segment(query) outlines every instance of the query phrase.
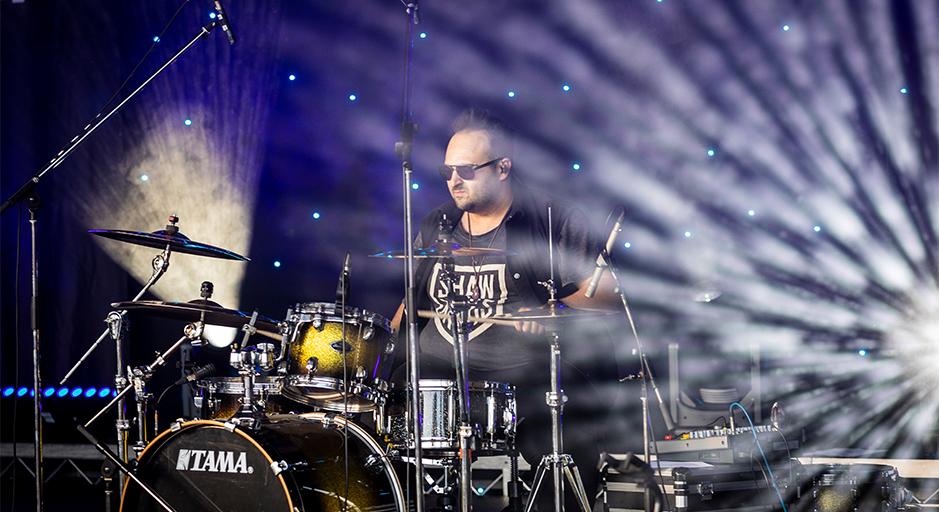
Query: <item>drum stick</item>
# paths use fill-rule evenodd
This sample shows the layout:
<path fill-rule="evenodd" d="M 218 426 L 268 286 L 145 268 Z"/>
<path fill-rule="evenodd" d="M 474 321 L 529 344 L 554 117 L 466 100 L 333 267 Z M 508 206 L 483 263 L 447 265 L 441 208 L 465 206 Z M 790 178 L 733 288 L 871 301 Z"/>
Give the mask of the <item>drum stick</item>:
<path fill-rule="evenodd" d="M 474 316 L 468 316 L 468 322 L 473 323 L 489 323 L 506 326 L 514 327 L 518 321 L 513 320 L 497 319 Z M 433 318 L 446 319 L 450 317 L 450 315 L 427 310 L 418 310 L 418 317 L 423 318 Z"/>

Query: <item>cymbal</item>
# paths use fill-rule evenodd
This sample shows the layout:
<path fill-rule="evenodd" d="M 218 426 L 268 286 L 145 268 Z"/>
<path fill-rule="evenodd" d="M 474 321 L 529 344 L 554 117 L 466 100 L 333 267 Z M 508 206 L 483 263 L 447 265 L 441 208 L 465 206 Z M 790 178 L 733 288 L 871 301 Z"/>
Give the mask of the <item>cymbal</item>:
<path fill-rule="evenodd" d="M 517 321 L 534 321 L 546 323 L 598 319 L 618 314 L 613 311 L 564 308 L 552 314 L 542 310 L 534 310 L 510 314 L 496 315 L 489 317 L 468 316 L 468 322 L 473 323 L 491 323 L 499 325 L 514 326 Z M 449 318 L 448 314 L 427 310 L 418 310 L 418 317 L 425 318 Z"/>
<path fill-rule="evenodd" d="M 135 245 L 162 249 L 170 245 L 173 252 L 190 254 L 215 258 L 240 261 L 249 261 L 248 258 L 228 250 L 199 242 L 194 241 L 178 231 L 174 235 L 166 230 L 159 230 L 151 233 L 122 230 L 111 230 L 93 229 L 87 231 L 94 235 Z"/>
<path fill-rule="evenodd" d="M 618 314 L 614 311 L 598 310 L 589 310 L 566 308 L 552 314 L 543 310 L 536 310 L 500 315 L 495 315 L 488 318 L 492 320 L 525 321 L 571 321 L 604 318 Z M 488 319 L 480 319 L 479 322 L 484 322 Z"/>
<path fill-rule="evenodd" d="M 434 243 L 427 247 L 417 248 L 413 249 L 414 257 L 419 259 L 436 258 L 484 256 L 504 256 L 513 254 L 501 249 L 477 247 L 464 247 L 460 244 L 456 243 Z M 406 250 L 394 250 L 376 253 L 369 256 L 371 257 L 380 258 L 396 258 L 394 259 L 406 258 Z"/>
<path fill-rule="evenodd" d="M 237 310 L 225 308 L 214 302 L 202 299 L 188 302 L 170 302 L 151 300 L 115 302 L 111 305 L 118 310 L 138 311 L 151 315 L 188 322 L 198 322 L 204 312 L 206 324 L 238 328 L 250 322 L 251 314 Z M 280 339 L 278 321 L 259 314 L 255 324 L 259 334 Z"/>

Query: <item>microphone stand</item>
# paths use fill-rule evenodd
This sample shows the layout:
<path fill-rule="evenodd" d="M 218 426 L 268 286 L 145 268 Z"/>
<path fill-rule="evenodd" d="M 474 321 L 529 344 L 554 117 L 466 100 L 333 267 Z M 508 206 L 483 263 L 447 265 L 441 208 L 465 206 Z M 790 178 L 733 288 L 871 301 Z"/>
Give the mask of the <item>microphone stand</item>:
<path fill-rule="evenodd" d="M 414 25 L 419 23 L 417 0 L 406 3 L 406 24 L 407 42 L 405 60 L 402 106 L 401 140 L 395 143 L 395 151 L 401 161 L 404 205 L 404 218 L 406 257 L 405 272 L 405 308 L 408 325 L 407 332 L 408 378 L 410 386 L 410 428 L 414 445 L 415 482 L 417 486 L 414 502 L 416 512 L 424 512 L 422 440 L 422 423 L 419 384 L 419 343 L 418 338 L 414 275 L 415 265 L 412 215 L 411 184 L 413 171 L 412 158 L 413 135 L 416 129 L 411 110 L 411 70 L 413 61 L 412 57 L 414 42 Z"/>
<path fill-rule="evenodd" d="M 610 272 L 611 276 L 616 284 L 617 294 L 620 300 L 636 343 L 640 365 L 640 370 L 638 376 L 630 375 L 620 380 L 621 382 L 639 377 L 641 386 L 641 404 L 643 419 L 643 446 L 644 462 L 651 467 L 650 454 L 650 445 L 657 442 L 648 434 L 651 422 L 648 400 L 648 388 L 650 384 L 656 398 L 667 429 L 672 432 L 675 428 L 674 421 L 667 409 L 666 405 L 657 386 L 643 346 L 635 325 L 631 310 L 625 295 L 624 289 L 616 272 L 614 263 L 611 255 L 604 247 L 599 258 Z M 652 510 L 652 497 L 651 490 L 646 488 L 644 494 L 644 508 L 647 512 Z M 667 496 L 663 487 L 663 496 Z"/>
<path fill-rule="evenodd" d="M 188 50 L 200 39 L 206 36 L 217 26 L 218 22 L 214 21 L 202 27 L 199 33 L 103 117 L 97 117 L 87 124 L 54 158 L 0 205 L 0 214 L 24 199 L 29 197 L 31 243 L 32 275 L 31 317 L 33 340 L 34 444 L 35 472 L 36 483 L 35 487 L 36 507 L 37 512 L 43 512 L 42 428 L 41 421 L 42 398 L 40 367 L 41 354 L 40 349 L 40 333 L 38 317 L 38 298 L 39 282 L 38 277 L 36 215 L 39 203 L 35 195 L 35 188 L 45 176 L 64 162 L 69 155 L 99 127 L 156 77 Z"/>
<path fill-rule="evenodd" d="M 38 197 L 34 194 L 30 194 L 28 205 L 31 243 L 31 298 L 30 311 L 33 345 L 32 349 L 33 373 L 34 437 L 34 457 L 36 508 L 37 512 L 42 512 L 43 506 L 42 500 L 44 480 L 43 461 L 43 448 L 41 412 L 42 408 L 42 391 L 40 367 L 41 354 L 40 349 L 39 306 L 39 289 L 37 243 L 37 214 L 40 204 Z"/>

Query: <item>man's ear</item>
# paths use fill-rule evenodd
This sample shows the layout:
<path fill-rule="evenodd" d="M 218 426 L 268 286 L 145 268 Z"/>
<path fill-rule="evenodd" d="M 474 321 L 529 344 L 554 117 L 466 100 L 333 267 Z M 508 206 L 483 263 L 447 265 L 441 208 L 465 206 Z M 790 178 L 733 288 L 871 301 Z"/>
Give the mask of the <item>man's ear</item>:
<path fill-rule="evenodd" d="M 511 174 L 512 160 L 508 158 L 503 158 L 499 164 L 499 174 L 501 181 L 509 178 Z"/>

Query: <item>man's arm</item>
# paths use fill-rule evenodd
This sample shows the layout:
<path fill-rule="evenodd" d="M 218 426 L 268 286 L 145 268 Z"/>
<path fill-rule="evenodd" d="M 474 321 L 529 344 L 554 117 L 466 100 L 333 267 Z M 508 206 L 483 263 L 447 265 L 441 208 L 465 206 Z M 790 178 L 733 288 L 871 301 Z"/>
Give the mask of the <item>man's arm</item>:
<path fill-rule="evenodd" d="M 616 286 L 615 281 L 608 270 L 604 270 L 601 276 L 596 292 L 592 298 L 587 298 L 585 294 L 590 282 L 590 277 L 578 283 L 578 289 L 573 293 L 561 299 L 561 302 L 570 307 L 576 309 L 613 310 L 618 309 L 620 303 L 618 294 L 616 292 Z"/>
<path fill-rule="evenodd" d="M 403 300 L 393 317 L 391 321 L 392 332 L 396 333 L 399 331 L 401 322 L 402 321 L 405 309 L 405 305 Z"/>

